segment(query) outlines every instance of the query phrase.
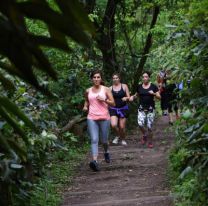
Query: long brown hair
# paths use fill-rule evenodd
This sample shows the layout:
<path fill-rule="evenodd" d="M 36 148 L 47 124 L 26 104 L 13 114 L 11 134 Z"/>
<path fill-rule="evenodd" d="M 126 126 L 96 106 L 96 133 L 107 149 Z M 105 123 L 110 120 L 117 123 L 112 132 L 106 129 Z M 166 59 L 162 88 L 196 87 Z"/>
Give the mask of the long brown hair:
<path fill-rule="evenodd" d="M 105 85 L 105 84 L 103 80 L 103 75 L 101 71 L 99 70 L 93 70 L 90 75 L 90 77 L 92 80 L 95 74 L 100 74 L 101 78 L 101 85 Z"/>

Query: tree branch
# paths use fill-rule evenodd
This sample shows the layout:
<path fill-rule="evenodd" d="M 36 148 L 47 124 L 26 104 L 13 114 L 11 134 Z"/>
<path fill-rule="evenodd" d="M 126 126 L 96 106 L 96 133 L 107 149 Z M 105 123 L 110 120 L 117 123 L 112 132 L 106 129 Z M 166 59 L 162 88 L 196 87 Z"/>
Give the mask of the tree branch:
<path fill-rule="evenodd" d="M 160 7 L 159 6 L 155 6 L 154 8 L 153 15 L 151 23 L 149 32 L 147 36 L 145 45 L 143 51 L 142 56 L 140 60 L 140 62 L 138 66 L 138 67 L 135 72 L 133 81 L 132 86 L 132 88 L 134 91 L 135 92 L 138 82 L 139 79 L 143 70 L 145 64 L 147 59 L 147 56 L 149 52 L 152 45 L 152 36 L 151 29 L 154 28 L 155 25 L 157 21 L 158 16 L 160 11 Z"/>

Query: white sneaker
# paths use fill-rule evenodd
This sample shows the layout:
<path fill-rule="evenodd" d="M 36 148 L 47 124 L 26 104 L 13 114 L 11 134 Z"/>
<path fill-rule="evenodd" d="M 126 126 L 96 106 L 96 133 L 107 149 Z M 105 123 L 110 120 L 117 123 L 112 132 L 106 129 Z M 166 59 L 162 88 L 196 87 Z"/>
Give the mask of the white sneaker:
<path fill-rule="evenodd" d="M 115 137 L 113 141 L 111 142 L 114 144 L 118 144 L 119 140 L 119 137 Z"/>
<path fill-rule="evenodd" d="M 122 140 L 121 143 L 122 144 L 120 145 L 127 146 L 127 142 L 124 140 Z"/>

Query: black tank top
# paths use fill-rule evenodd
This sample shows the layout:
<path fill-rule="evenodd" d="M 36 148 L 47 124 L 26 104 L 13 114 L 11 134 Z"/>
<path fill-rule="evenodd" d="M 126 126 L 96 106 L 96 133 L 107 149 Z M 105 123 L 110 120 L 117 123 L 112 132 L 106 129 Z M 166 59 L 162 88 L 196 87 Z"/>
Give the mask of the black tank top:
<path fill-rule="evenodd" d="M 116 105 L 115 106 L 116 108 L 120 108 L 125 106 L 126 104 L 126 102 L 121 100 L 123 99 L 121 98 L 126 97 L 126 93 L 123 88 L 121 83 L 121 89 L 118 91 L 114 91 L 113 89 L 113 85 L 112 88 L 112 92 L 115 102 Z"/>

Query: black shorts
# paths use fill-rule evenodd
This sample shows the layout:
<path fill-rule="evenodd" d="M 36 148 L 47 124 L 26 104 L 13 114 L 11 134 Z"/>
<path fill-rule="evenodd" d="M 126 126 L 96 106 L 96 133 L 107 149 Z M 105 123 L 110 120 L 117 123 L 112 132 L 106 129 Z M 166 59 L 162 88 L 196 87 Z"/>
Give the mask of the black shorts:
<path fill-rule="evenodd" d="M 115 116 L 119 118 L 121 118 L 123 117 L 121 117 L 117 114 L 116 110 L 112 109 L 109 109 L 110 116 Z M 126 110 L 122 110 L 122 112 L 124 116 L 123 118 L 124 118 L 128 118 L 129 114 L 129 110 L 127 108 Z"/>

